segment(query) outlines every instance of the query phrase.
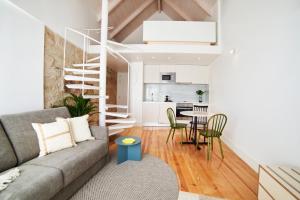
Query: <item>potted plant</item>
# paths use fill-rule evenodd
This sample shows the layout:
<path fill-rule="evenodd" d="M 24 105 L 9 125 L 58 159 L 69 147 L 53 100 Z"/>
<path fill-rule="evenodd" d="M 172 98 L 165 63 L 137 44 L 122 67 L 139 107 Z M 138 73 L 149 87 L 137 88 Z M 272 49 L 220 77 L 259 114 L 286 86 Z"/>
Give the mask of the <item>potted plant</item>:
<path fill-rule="evenodd" d="M 199 101 L 201 104 L 202 100 L 202 97 L 205 92 L 206 94 L 206 91 L 198 90 L 197 89 L 196 93 L 199 97 Z"/>
<path fill-rule="evenodd" d="M 89 99 L 84 99 L 82 95 L 81 94 L 78 96 L 74 94 L 71 93 L 70 96 L 65 97 L 63 101 L 64 105 L 65 106 L 67 107 L 69 111 L 71 116 L 74 117 L 82 116 L 88 114 L 93 111 L 95 110 L 96 106 L 92 105 L 91 100 Z"/>

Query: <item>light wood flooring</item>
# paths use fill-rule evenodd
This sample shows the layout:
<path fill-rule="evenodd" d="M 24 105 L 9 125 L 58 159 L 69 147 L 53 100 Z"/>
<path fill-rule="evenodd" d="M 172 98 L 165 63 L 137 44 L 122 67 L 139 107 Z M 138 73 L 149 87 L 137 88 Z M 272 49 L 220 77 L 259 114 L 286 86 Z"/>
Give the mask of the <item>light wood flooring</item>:
<path fill-rule="evenodd" d="M 225 158 L 223 161 L 221 158 L 217 141 L 215 141 L 211 162 L 206 160 L 206 147 L 202 146 L 202 150 L 196 150 L 194 145 L 180 145 L 180 132 L 178 131 L 173 141 L 170 139 L 168 145 L 166 142 L 169 128 L 149 127 L 133 127 L 120 135 L 127 135 L 138 136 L 142 138 L 142 151 L 158 157 L 166 162 L 176 173 L 180 186 L 180 190 L 190 192 L 229 199 L 245 200 L 257 199 L 258 175 L 229 148 L 224 143 L 223 146 Z M 110 137 L 110 151 L 115 152 L 117 147 L 113 141 L 118 136 Z"/>

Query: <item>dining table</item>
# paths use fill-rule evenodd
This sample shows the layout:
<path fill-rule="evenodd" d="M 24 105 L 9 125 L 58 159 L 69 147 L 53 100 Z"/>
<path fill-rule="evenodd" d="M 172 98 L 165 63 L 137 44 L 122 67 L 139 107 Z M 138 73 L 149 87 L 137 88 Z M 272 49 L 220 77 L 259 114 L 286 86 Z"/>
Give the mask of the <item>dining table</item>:
<path fill-rule="evenodd" d="M 183 111 L 179 113 L 185 116 L 192 117 L 193 126 L 193 130 L 194 136 L 192 139 L 192 141 L 188 141 L 181 143 L 184 144 L 192 144 L 197 145 L 197 132 L 198 118 L 201 117 L 207 117 L 207 119 L 215 114 L 213 113 L 208 112 L 194 111 Z M 207 144 L 207 142 L 203 141 L 205 142 L 198 143 L 201 144 Z M 204 125 L 204 130 L 205 132 L 206 125 Z M 197 149 L 201 149 L 199 145 L 197 148 Z"/>

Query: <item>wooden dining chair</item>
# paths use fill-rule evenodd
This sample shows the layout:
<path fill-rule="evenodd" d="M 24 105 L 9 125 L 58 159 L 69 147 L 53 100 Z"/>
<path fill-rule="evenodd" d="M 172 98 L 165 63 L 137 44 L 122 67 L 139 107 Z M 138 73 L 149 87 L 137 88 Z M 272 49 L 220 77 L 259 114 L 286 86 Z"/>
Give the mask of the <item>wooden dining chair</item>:
<path fill-rule="evenodd" d="M 207 123 L 207 117 L 198 117 L 197 120 L 197 129 L 203 129 L 204 127 Z M 194 105 L 193 108 L 194 111 L 205 112 L 209 111 L 208 110 L 208 106 L 206 106 Z M 193 118 L 191 122 L 190 120 L 190 126 L 189 139 L 191 139 L 192 132 L 194 128 L 194 121 Z"/>
<path fill-rule="evenodd" d="M 213 140 L 214 138 L 218 138 L 219 145 L 222 158 L 223 160 L 224 156 L 222 147 L 222 143 L 220 138 L 227 122 L 227 116 L 224 114 L 215 114 L 209 118 L 208 122 L 204 130 L 199 130 L 199 136 L 201 135 L 207 138 L 208 138 L 207 156 L 207 160 L 210 160 L 211 154 L 211 152 L 213 148 Z M 199 138 L 197 141 L 197 147 L 199 143 Z"/>
<path fill-rule="evenodd" d="M 166 143 L 168 143 L 169 138 L 172 133 L 172 140 L 173 140 L 175 132 L 175 130 L 181 130 L 181 142 L 183 142 L 183 130 L 185 130 L 186 137 L 186 141 L 188 139 L 187 136 L 187 124 L 181 123 L 177 123 L 174 111 L 172 108 L 168 108 L 167 110 L 167 114 L 170 125 L 170 128 Z"/>

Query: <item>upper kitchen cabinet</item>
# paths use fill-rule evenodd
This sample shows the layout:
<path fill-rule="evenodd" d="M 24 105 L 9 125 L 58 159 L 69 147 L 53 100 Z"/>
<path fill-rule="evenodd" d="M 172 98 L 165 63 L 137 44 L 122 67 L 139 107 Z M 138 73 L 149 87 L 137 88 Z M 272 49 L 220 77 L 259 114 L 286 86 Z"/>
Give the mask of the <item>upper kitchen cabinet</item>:
<path fill-rule="evenodd" d="M 189 69 L 184 73 L 188 74 L 189 79 L 191 80 L 192 84 L 209 84 L 209 68 L 205 66 L 188 66 L 187 68 Z M 189 72 L 191 73 L 188 73 Z"/>
<path fill-rule="evenodd" d="M 161 83 L 161 74 L 166 73 L 172 72 L 176 73 L 176 83 L 185 84 L 209 84 L 209 69 L 207 66 L 187 65 L 145 65 L 144 68 L 144 83 Z"/>
<path fill-rule="evenodd" d="M 209 84 L 209 68 L 204 66 L 191 66 L 181 65 L 177 65 L 176 68 L 176 83 L 180 83 L 199 84 Z"/>
<path fill-rule="evenodd" d="M 161 73 L 168 72 L 166 73 L 171 72 L 175 72 L 176 68 L 175 65 L 160 65 L 159 68 L 159 72 Z"/>
<path fill-rule="evenodd" d="M 159 83 L 160 81 L 160 70 L 158 65 L 145 65 L 144 68 L 144 83 Z"/>

